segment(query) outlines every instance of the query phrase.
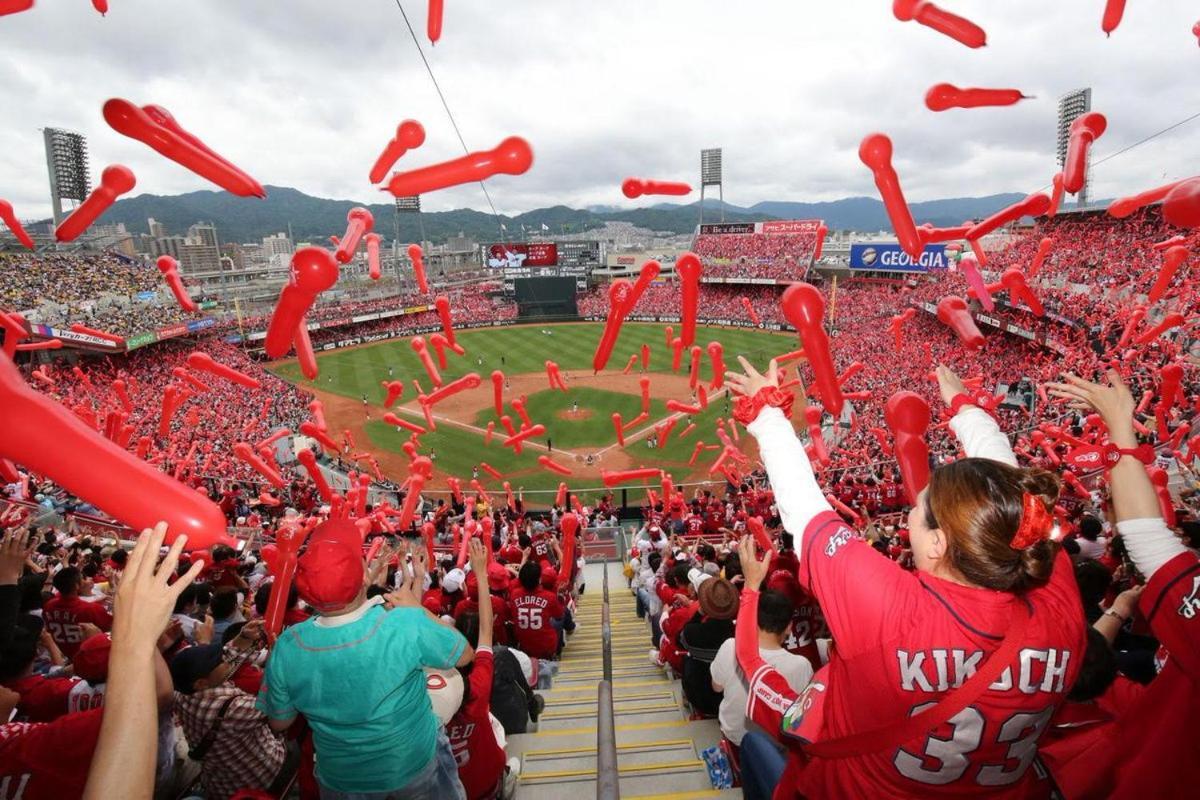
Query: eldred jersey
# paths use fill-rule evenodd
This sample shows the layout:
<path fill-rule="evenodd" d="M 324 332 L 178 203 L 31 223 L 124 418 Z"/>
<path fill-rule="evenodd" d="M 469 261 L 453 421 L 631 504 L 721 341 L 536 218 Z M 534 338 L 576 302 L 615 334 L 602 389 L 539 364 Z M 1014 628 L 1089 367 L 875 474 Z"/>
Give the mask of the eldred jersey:
<path fill-rule="evenodd" d="M 84 601 L 76 596 L 66 597 L 57 595 L 46 603 L 43 612 L 43 619 L 55 642 L 68 658 L 74 658 L 84 638 L 80 625 L 84 623 L 91 623 L 103 631 L 110 631 L 112 623 L 112 617 L 101 605 Z"/>
<path fill-rule="evenodd" d="M 522 587 L 518 586 L 513 592 L 509 604 L 509 614 L 515 625 L 514 629 L 518 648 L 533 658 L 554 658 L 557 652 L 558 634 L 550 620 L 563 617 L 565 612 L 556 594 L 540 588 L 530 593 Z"/>
<path fill-rule="evenodd" d="M 790 768 L 774 797 L 943 797 L 980 796 L 1010 798 L 1037 796 L 1045 784 L 1033 766 L 1038 740 L 1074 680 L 1084 656 L 1086 640 L 1080 600 L 1069 558 L 1060 552 L 1049 582 L 1018 600 L 1011 594 L 963 586 L 921 573 L 908 573 L 876 552 L 833 512 L 823 512 L 810 521 L 804 535 L 799 580 L 818 600 L 837 646 L 830 662 L 812 681 L 825 686 L 820 739 L 828 740 L 875 729 L 928 708 L 966 680 L 1002 641 L 1012 602 L 1029 602 L 1033 614 L 1019 655 L 981 697 L 934 731 L 886 751 L 842 759 L 812 759 L 799 773 Z M 778 731 L 795 694 L 769 678 L 774 670 L 758 669 L 753 677 L 748 712 L 757 724 Z"/>
<path fill-rule="evenodd" d="M 495 790 L 504 774 L 506 762 L 504 751 L 497 742 L 489 715 L 494 669 L 493 653 L 490 647 L 483 646 L 477 649 L 469 680 L 468 699 L 446 725 L 446 730 L 468 800 L 478 800 L 495 796 Z"/>

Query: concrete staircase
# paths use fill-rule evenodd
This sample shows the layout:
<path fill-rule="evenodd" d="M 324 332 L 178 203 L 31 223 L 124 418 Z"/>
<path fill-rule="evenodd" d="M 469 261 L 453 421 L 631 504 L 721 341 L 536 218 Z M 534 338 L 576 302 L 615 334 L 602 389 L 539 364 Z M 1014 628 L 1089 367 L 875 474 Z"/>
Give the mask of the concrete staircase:
<path fill-rule="evenodd" d="M 681 707 L 679 681 L 670 681 L 648 659 L 650 643 L 648 624 L 636 617 L 634 599 L 614 565 L 609 564 L 614 710 L 621 797 L 666 800 L 741 797 L 740 790 L 713 791 L 700 751 L 720 741 L 720 730 L 715 720 L 689 721 Z M 541 692 L 547 701 L 536 732 L 509 737 L 508 754 L 523 760 L 518 800 L 589 800 L 596 792 L 597 683 L 603 678 L 601 628 L 601 564 L 587 565 L 587 592 L 581 600 L 576 618 L 577 630 L 568 642 L 552 689 Z"/>

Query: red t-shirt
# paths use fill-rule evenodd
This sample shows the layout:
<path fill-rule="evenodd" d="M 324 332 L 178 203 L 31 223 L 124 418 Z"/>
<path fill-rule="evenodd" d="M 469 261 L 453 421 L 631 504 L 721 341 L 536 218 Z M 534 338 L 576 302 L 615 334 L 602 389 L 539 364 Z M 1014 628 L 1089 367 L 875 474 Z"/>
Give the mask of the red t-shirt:
<path fill-rule="evenodd" d="M 4 684 L 9 688 L 22 696 L 17 711 L 22 717 L 32 722 L 50 722 L 70 712 L 70 697 L 73 687 L 81 681 L 76 678 L 51 678 L 35 674 Z"/>
<path fill-rule="evenodd" d="M 0 724 L 0 796 L 13 800 L 57 800 L 82 796 L 100 729 L 104 709 L 99 709 L 66 715 L 50 723 L 16 723 Z"/>
<path fill-rule="evenodd" d="M 230 586 L 235 587 L 239 585 L 237 572 L 239 567 L 239 561 L 234 557 L 209 566 L 204 570 L 201 578 L 211 586 L 215 588 Z"/>
<path fill-rule="evenodd" d="M 891 750 L 843 759 L 813 759 L 798 771 L 796 754 L 774 797 L 959 797 L 975 793 L 1001 798 L 1027 798 L 1048 791 L 1032 766 L 1038 741 L 1074 680 L 1085 653 L 1086 633 L 1070 559 L 1060 552 L 1049 582 L 1018 599 L 1010 594 L 965 586 L 920 573 L 908 573 L 877 553 L 833 512 L 823 512 L 807 524 L 798 579 L 819 602 L 837 646 L 829 663 L 813 680 L 824 687 L 822 738 L 832 739 L 874 729 L 920 711 L 966 680 L 1002 641 L 1013 602 L 1029 602 L 1033 614 L 1019 655 L 987 692 L 941 727 Z M 768 666 L 753 670 L 748 714 L 767 730 L 780 731 L 784 713 L 796 699 L 795 692 L 764 679 L 777 673 Z"/>
<path fill-rule="evenodd" d="M 490 594 L 493 611 L 494 639 L 497 644 L 508 644 L 508 637 L 506 623 L 508 619 L 508 607 L 504 599 L 496 595 Z M 478 614 L 479 610 L 478 600 L 467 597 L 457 603 L 451 615 L 456 619 L 466 613 L 473 613 Z"/>
<path fill-rule="evenodd" d="M 518 585 L 513 591 L 509 604 L 509 614 L 515 625 L 515 632 L 518 648 L 530 656 L 537 658 L 554 658 L 557 652 L 558 632 L 551 624 L 552 619 L 563 618 L 565 611 L 556 594 L 541 588 L 531 592 Z"/>
<path fill-rule="evenodd" d="M 819 606 L 814 602 L 805 602 L 796 609 L 786 636 L 783 642 L 784 649 L 808 659 L 815 669 L 821 665 L 822 661 L 817 643 L 817 638 L 829 638 L 829 632 Z"/>
<path fill-rule="evenodd" d="M 67 657 L 73 659 L 84 638 L 80 626 L 83 622 L 93 624 L 103 631 L 110 631 L 113 617 L 100 605 L 84 601 L 77 596 L 65 597 L 57 595 L 45 604 L 43 611 L 43 619 L 55 642 Z"/>
<path fill-rule="evenodd" d="M 482 646 L 475 651 L 475 661 L 470 673 L 468 698 L 445 727 L 458 765 L 459 774 L 468 800 L 479 800 L 495 796 L 495 790 L 504 774 L 506 762 L 505 753 L 496 740 L 489 716 L 490 699 L 493 681 L 494 665 L 491 647 Z"/>

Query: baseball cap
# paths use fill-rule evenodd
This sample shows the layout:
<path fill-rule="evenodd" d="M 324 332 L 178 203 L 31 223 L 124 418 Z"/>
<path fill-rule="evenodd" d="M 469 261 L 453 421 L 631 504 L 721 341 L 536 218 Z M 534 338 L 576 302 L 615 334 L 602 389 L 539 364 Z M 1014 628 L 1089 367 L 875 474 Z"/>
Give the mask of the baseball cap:
<path fill-rule="evenodd" d="M 544 564 L 542 569 L 541 578 L 541 585 L 547 589 L 552 589 L 556 586 L 558 579 L 558 574 L 554 567 L 548 564 Z"/>
<path fill-rule="evenodd" d="M 81 644 L 73 660 L 74 674 L 79 677 L 94 685 L 103 683 L 107 680 L 109 655 L 111 648 L 111 640 L 108 634 L 100 633 L 90 637 Z"/>
<path fill-rule="evenodd" d="M 300 599 L 318 611 L 330 611 L 344 607 L 355 599 L 364 585 L 364 564 L 361 545 L 335 539 L 322 539 L 310 544 L 298 561 L 295 583 Z"/>
<path fill-rule="evenodd" d="M 507 591 L 510 580 L 508 571 L 503 565 L 493 562 L 488 565 L 488 573 L 489 589 L 503 592 Z"/>
<path fill-rule="evenodd" d="M 453 593 L 459 591 L 462 587 L 466 580 L 466 574 L 462 569 L 456 568 L 449 571 L 442 580 L 441 585 L 445 590 Z"/>
<path fill-rule="evenodd" d="M 193 646 L 180 651 L 170 662 L 169 669 L 175 689 L 184 694 L 192 694 L 195 681 L 207 676 L 221 664 L 223 646 L 217 642 L 212 644 Z"/>

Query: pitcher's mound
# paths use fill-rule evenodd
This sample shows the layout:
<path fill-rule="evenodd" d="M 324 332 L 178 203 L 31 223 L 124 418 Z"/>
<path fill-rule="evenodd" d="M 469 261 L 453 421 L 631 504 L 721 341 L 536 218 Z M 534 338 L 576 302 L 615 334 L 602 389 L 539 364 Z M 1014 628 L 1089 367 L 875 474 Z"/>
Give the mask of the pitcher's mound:
<path fill-rule="evenodd" d="M 574 411 L 567 409 L 557 411 L 556 418 L 573 421 L 581 421 L 586 420 L 592 417 L 592 411 L 587 409 L 581 409 Z"/>

